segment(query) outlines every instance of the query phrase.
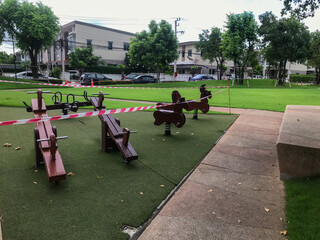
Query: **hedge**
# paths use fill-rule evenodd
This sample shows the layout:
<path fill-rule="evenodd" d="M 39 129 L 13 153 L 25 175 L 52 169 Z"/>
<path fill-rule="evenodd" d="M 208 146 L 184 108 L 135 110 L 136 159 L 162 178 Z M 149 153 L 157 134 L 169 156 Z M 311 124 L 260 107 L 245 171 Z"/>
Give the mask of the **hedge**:
<path fill-rule="evenodd" d="M 293 82 L 314 82 L 316 80 L 316 76 L 314 75 L 299 75 L 293 74 L 291 75 L 290 76 L 290 81 Z"/>
<path fill-rule="evenodd" d="M 114 80 L 116 81 L 108 80 L 100 80 L 99 83 L 99 85 L 107 85 L 122 84 L 133 84 L 133 81 L 129 80 Z"/>
<path fill-rule="evenodd" d="M 117 67 L 116 66 L 112 66 L 106 65 L 108 66 L 99 66 L 88 68 L 86 68 L 85 72 L 96 72 L 104 74 L 121 74 L 121 70 Z M 130 69 L 126 67 L 124 70 L 125 75 L 126 74 L 128 74 L 132 71 Z"/>

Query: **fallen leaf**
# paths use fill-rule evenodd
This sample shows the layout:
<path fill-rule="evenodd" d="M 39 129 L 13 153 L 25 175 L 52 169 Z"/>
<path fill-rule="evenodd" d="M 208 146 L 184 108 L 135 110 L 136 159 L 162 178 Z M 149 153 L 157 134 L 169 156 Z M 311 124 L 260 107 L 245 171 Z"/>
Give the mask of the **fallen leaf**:
<path fill-rule="evenodd" d="M 238 223 L 241 223 L 240 219 L 238 219 Z"/>
<path fill-rule="evenodd" d="M 125 201 L 123 200 L 119 201 L 122 203 Z"/>
<path fill-rule="evenodd" d="M 191 135 L 194 135 L 194 133 L 191 133 Z"/>
<path fill-rule="evenodd" d="M 11 144 L 9 143 L 5 143 L 4 146 L 7 147 L 11 147 Z"/>
<path fill-rule="evenodd" d="M 35 184 L 37 184 L 37 182 L 32 182 Z"/>
<path fill-rule="evenodd" d="M 255 191 L 261 191 L 261 188 L 254 188 Z"/>
<path fill-rule="evenodd" d="M 165 142 L 165 139 L 162 140 Z"/>
<path fill-rule="evenodd" d="M 66 175 L 69 176 L 73 176 L 76 175 L 72 172 L 70 172 Z"/>
<path fill-rule="evenodd" d="M 281 219 L 280 217 L 280 221 L 283 221 L 282 217 Z"/>
<path fill-rule="evenodd" d="M 240 182 L 237 184 L 241 185 L 243 183 Z"/>
<path fill-rule="evenodd" d="M 285 230 L 280 232 L 282 236 L 283 235 L 286 236 L 287 235 L 287 231 Z"/>
<path fill-rule="evenodd" d="M 37 170 L 34 170 L 35 173 L 39 172 L 39 170 L 35 169 Z"/>
<path fill-rule="evenodd" d="M 152 140 L 155 141 L 154 137 Z"/>
<path fill-rule="evenodd" d="M 70 227 L 75 228 L 77 227 L 74 225 Z"/>
<path fill-rule="evenodd" d="M 143 195 L 143 192 L 140 192 L 140 195 Z"/>
<path fill-rule="evenodd" d="M 270 209 L 266 208 L 264 208 L 267 213 L 268 211 L 269 213 Z"/>
<path fill-rule="evenodd" d="M 199 144 L 195 145 L 198 147 L 201 145 Z"/>
<path fill-rule="evenodd" d="M 97 176 L 98 180 L 99 179 L 103 178 L 103 176 Z"/>
<path fill-rule="evenodd" d="M 226 181 L 226 179 L 223 179 L 223 181 Z"/>
<path fill-rule="evenodd" d="M 211 189 L 207 192 L 213 192 L 213 190 Z"/>
<path fill-rule="evenodd" d="M 15 150 L 20 150 L 21 148 L 20 147 L 16 147 Z"/>
<path fill-rule="evenodd" d="M 179 134 L 181 132 L 176 132 L 176 134 Z"/>
<path fill-rule="evenodd" d="M 300 121 L 300 119 L 297 119 L 297 121 Z"/>
<path fill-rule="evenodd" d="M 215 215 L 215 212 L 213 212 L 211 213 Z"/>
<path fill-rule="evenodd" d="M 166 186 L 164 185 L 160 185 L 161 188 L 164 188 Z"/>
<path fill-rule="evenodd" d="M 277 132 L 276 135 L 279 135 L 279 132 Z"/>

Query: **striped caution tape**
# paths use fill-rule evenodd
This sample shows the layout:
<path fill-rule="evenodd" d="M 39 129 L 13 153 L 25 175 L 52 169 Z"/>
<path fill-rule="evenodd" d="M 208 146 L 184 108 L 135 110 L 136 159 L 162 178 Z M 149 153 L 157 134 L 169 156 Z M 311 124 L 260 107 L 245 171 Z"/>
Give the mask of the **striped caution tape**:
<path fill-rule="evenodd" d="M 174 105 L 177 103 L 167 103 L 169 104 L 164 104 L 153 106 L 135 107 L 127 108 L 104 110 L 89 112 L 80 113 L 65 115 L 49 117 L 38 118 L 30 119 L 15 120 L 9 121 L 2 121 L 0 122 L 0 126 L 15 125 L 40 122 L 47 121 L 61 120 L 75 118 L 87 117 L 103 115 L 107 114 L 111 114 L 124 113 L 140 111 L 145 110 L 172 105 Z M 210 97 L 210 95 L 205 97 L 204 97 L 197 100 L 192 100 L 186 102 L 191 102 L 200 101 L 206 98 Z M 223 91 L 222 89 L 220 92 Z"/>
<path fill-rule="evenodd" d="M 165 87 L 161 88 L 151 87 L 124 87 L 106 86 L 90 86 L 82 85 L 64 84 L 58 84 L 44 83 L 40 83 L 24 82 L 16 81 L 0 80 L 0 84 L 2 82 L 4 83 L 21 84 L 37 85 L 42 86 L 54 86 L 65 87 L 84 88 L 112 88 L 131 89 L 197 89 L 200 87 Z M 209 86 L 205 88 L 230 88 L 227 86 Z"/>

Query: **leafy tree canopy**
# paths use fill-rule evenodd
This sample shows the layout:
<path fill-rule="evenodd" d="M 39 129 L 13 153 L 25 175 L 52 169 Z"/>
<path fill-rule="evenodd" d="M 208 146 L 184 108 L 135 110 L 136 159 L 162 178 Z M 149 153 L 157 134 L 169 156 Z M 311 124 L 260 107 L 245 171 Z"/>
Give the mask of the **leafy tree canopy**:
<path fill-rule="evenodd" d="M 255 55 L 255 46 L 257 45 L 258 41 L 257 35 L 258 27 L 252 12 L 244 12 L 240 14 L 231 14 L 227 15 L 226 31 L 223 35 L 223 45 L 226 57 L 234 61 L 236 70 L 236 74 L 239 79 L 239 83 L 243 84 L 244 72 L 247 66 L 252 55 Z"/>
<path fill-rule="evenodd" d="M 80 70 L 81 74 L 86 68 L 90 68 L 98 66 L 99 64 L 103 64 L 103 63 L 100 56 L 94 56 L 93 54 L 93 50 L 91 45 L 90 45 L 85 48 L 77 48 L 69 54 L 69 63 L 70 67 L 76 69 Z"/>
<path fill-rule="evenodd" d="M 290 13 L 295 15 L 299 18 L 301 19 L 309 17 L 313 17 L 315 12 L 319 7 L 320 3 L 320 0 L 283 0 L 284 4 L 284 8 L 282 10 L 282 14 Z"/>
<path fill-rule="evenodd" d="M 209 60 L 212 64 L 215 60 L 217 64 L 220 71 L 219 79 L 221 79 L 221 75 L 223 74 L 223 69 L 219 67 L 221 66 L 222 67 L 225 60 L 224 51 L 222 44 L 222 33 L 220 29 L 216 27 L 215 27 L 211 29 L 211 33 L 209 30 L 203 30 L 203 31 L 199 36 L 199 40 L 200 41 L 195 44 L 197 51 L 201 51 L 203 60 L 204 59 L 205 59 Z"/>
<path fill-rule="evenodd" d="M 7 33 L 17 40 L 17 46 L 23 51 L 28 52 L 31 59 L 32 64 L 31 68 L 35 78 L 38 74 L 37 63 L 37 56 L 40 51 L 51 46 L 54 41 L 59 30 L 58 18 L 55 16 L 51 9 L 40 2 L 35 4 L 25 1 L 21 2 L 17 0 L 5 0 L 0 6 L 0 17 L 4 23 L 3 27 Z"/>
<path fill-rule="evenodd" d="M 298 62 L 302 63 L 306 60 L 308 53 L 310 39 L 310 35 L 308 30 L 306 26 L 293 16 L 289 18 L 283 18 L 279 19 L 271 12 L 267 12 L 259 16 L 261 24 L 259 31 L 263 44 L 265 48 L 264 51 L 266 60 L 270 62 L 277 62 L 280 69 L 279 71 L 280 75 L 278 77 L 280 85 L 282 84 L 285 76 L 284 74 L 286 65 L 287 61 L 294 62 Z"/>
<path fill-rule="evenodd" d="M 314 67 L 316 71 L 316 81 L 318 85 L 320 82 L 320 31 L 316 31 L 316 32 L 311 33 L 311 40 L 308 57 L 307 64 Z"/>
<path fill-rule="evenodd" d="M 179 57 L 177 51 L 178 47 L 178 43 L 170 24 L 163 19 L 158 25 L 153 19 L 149 25 L 149 31 L 145 30 L 141 32 L 136 34 L 136 38 L 131 40 L 130 47 L 128 55 L 130 59 L 130 63 L 133 65 L 141 65 L 157 72 L 157 77 L 159 81 L 160 74 L 167 66 Z"/>

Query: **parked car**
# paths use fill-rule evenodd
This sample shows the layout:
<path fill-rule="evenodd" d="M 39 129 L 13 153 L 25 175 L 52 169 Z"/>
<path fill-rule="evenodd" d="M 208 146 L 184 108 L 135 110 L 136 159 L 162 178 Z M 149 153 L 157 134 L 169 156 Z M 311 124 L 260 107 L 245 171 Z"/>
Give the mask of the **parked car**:
<path fill-rule="evenodd" d="M 135 83 L 155 83 L 156 81 L 156 80 L 153 76 L 149 75 L 139 75 L 137 76 L 131 80 Z"/>
<path fill-rule="evenodd" d="M 80 74 L 78 70 L 68 70 L 68 71 L 70 75 L 70 79 L 77 80 L 80 78 Z"/>
<path fill-rule="evenodd" d="M 110 78 L 108 78 L 103 75 L 99 73 L 83 73 L 80 78 L 80 84 L 83 85 L 90 85 L 91 83 L 91 79 L 92 79 L 94 84 L 97 85 L 98 85 L 100 80 L 113 80 Z"/>
<path fill-rule="evenodd" d="M 204 74 L 199 74 L 201 75 L 197 75 L 189 79 L 189 81 L 194 81 L 209 80 L 215 80 L 217 79 L 213 76 Z"/>
<path fill-rule="evenodd" d="M 17 78 L 24 79 L 33 79 L 32 71 L 22 71 L 24 72 L 20 72 L 16 74 L 17 76 Z M 40 73 L 38 73 L 38 79 L 56 79 L 58 78 L 50 77 L 46 76 Z M 11 74 L 10 77 L 15 77 L 15 74 Z"/>
<path fill-rule="evenodd" d="M 122 80 L 131 80 L 140 75 L 138 74 L 133 73 L 129 74 L 123 77 L 125 78 Z"/>

